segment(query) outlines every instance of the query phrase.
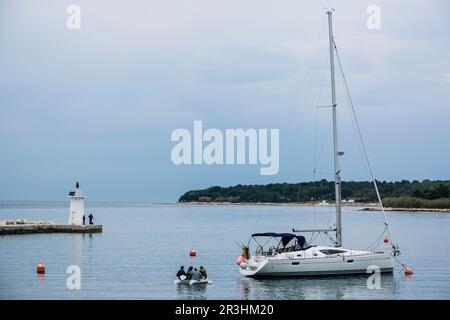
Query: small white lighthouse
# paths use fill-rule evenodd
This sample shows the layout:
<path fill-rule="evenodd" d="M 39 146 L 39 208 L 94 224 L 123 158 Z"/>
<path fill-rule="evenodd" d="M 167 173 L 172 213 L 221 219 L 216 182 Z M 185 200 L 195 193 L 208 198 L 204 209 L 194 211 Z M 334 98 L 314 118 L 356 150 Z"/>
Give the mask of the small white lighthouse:
<path fill-rule="evenodd" d="M 68 197 L 69 195 L 70 203 L 69 224 L 74 225 L 82 225 L 83 223 L 84 207 L 84 197 L 81 193 L 80 189 L 79 188 L 80 186 L 78 182 L 76 182 L 76 191 L 70 191 Z"/>

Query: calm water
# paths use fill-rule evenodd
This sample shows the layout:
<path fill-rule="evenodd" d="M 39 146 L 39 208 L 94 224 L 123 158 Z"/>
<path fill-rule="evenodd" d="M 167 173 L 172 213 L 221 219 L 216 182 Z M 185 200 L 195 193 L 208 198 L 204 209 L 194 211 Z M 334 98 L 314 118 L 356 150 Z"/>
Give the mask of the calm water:
<path fill-rule="evenodd" d="M 234 241 L 244 242 L 252 232 L 287 232 L 293 227 L 307 228 L 323 226 L 334 219 L 331 207 L 259 206 L 117 205 L 89 207 L 105 230 L 102 234 L 87 235 L 67 234 L 50 234 L 7 236 L 0 236 L 0 299 L 342 299 L 450 299 L 450 214 L 420 213 L 388 213 L 393 235 L 403 251 L 400 259 L 413 267 L 416 274 L 410 277 L 403 276 L 399 264 L 392 276 L 383 276 L 380 290 L 367 289 L 365 276 L 351 277 L 268 280 L 255 280 L 241 277 L 234 261 L 241 252 Z M 344 243 L 346 247 L 364 249 L 380 234 L 383 228 L 381 214 L 376 212 L 360 212 L 344 207 Z M 63 206 L 35 205 L 22 206 L 2 205 L 0 209 L 0 220 L 22 218 L 44 220 L 66 223 L 69 209 Z M 181 264 L 205 265 L 210 278 L 214 283 L 204 288 L 174 285 L 174 275 Z M 81 267 L 81 290 L 66 289 L 66 267 L 75 263 Z M 41 277 L 36 276 L 36 264 L 42 261 L 46 264 L 46 275 Z M 199 255 L 193 260 L 188 256 L 189 248 L 195 248 Z"/>

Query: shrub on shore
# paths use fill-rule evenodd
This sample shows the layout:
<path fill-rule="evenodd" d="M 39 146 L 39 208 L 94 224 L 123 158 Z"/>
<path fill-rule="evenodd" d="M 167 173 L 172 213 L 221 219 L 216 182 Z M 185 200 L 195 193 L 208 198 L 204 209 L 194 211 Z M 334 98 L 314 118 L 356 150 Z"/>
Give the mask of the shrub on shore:
<path fill-rule="evenodd" d="M 383 203 L 386 207 L 399 208 L 428 208 L 449 209 L 450 207 L 450 198 L 432 199 L 434 200 L 415 198 L 417 197 L 404 196 L 400 197 L 390 197 L 383 199 Z"/>

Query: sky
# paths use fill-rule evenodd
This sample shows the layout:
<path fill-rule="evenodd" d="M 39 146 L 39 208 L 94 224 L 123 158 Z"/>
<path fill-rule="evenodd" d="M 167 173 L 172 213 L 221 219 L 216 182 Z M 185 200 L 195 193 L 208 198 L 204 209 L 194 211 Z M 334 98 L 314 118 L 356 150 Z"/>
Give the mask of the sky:
<path fill-rule="evenodd" d="M 240 0 L 97 1 L 1 0 L 0 5 L 0 200 L 66 200 L 67 193 L 78 180 L 88 200 L 168 202 L 175 201 L 186 191 L 216 185 L 229 185 L 308 181 L 332 177 L 331 110 L 317 106 L 330 104 L 328 33 L 324 7 L 334 7 L 334 35 L 375 174 L 379 180 L 450 179 L 450 38 L 449 1 L 397 0 L 298 1 Z M 171 151 L 175 144 L 170 138 L 175 129 L 184 128 L 192 132 L 195 120 L 202 120 L 204 128 L 230 129 L 251 128 L 280 129 L 280 166 L 277 175 L 261 176 L 259 165 L 175 165 L 171 160 Z M 344 152 L 341 175 L 343 180 L 368 180 L 368 172 L 361 155 L 341 77 L 338 73 L 337 86 L 339 145 Z M 81 11 L 81 29 L 69 30 L 66 25 L 69 15 L 66 11 L 69 5 L 78 5 Z M 380 9 L 380 29 L 369 29 L 367 7 L 377 5 Z"/>

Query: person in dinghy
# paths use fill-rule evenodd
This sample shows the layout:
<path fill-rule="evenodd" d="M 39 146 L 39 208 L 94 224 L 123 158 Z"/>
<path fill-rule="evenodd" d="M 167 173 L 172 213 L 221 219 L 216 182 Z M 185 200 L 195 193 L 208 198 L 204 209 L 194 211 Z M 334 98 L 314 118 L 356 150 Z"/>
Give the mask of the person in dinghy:
<path fill-rule="evenodd" d="M 208 277 L 205 269 L 203 265 L 201 267 L 200 265 L 199 271 L 201 275 L 201 279 L 206 280 Z"/>
<path fill-rule="evenodd" d="M 186 272 L 184 270 L 184 266 L 181 266 L 179 270 L 176 275 L 176 277 L 180 280 L 182 280 L 186 279 Z"/>
<path fill-rule="evenodd" d="M 202 266 L 198 269 L 191 266 L 189 267 L 187 272 L 184 271 L 184 266 L 181 266 L 176 275 L 177 279 L 173 282 L 176 284 L 186 284 L 190 285 L 201 284 L 212 284 L 212 281 L 209 280 L 206 273 L 206 269 Z"/>

